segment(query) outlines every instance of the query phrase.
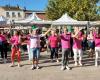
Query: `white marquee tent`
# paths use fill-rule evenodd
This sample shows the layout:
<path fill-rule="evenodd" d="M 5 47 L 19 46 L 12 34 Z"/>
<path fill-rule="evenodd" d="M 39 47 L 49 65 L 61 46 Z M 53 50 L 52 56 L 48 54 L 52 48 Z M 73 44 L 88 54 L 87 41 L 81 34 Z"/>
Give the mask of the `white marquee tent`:
<path fill-rule="evenodd" d="M 55 25 L 77 25 L 82 26 L 87 25 L 87 21 L 78 21 L 74 19 L 69 16 L 68 16 L 67 12 L 66 14 L 62 15 L 62 17 L 57 20 L 53 21 L 52 24 Z"/>
<path fill-rule="evenodd" d="M 100 26 L 100 21 L 91 21 L 90 24 L 90 26 Z"/>
<path fill-rule="evenodd" d="M 31 15 L 26 18 L 22 20 L 14 21 L 16 23 L 20 24 L 24 24 L 25 23 L 26 24 L 32 21 L 42 21 L 42 19 L 41 19 L 34 13 L 31 14 Z"/>
<path fill-rule="evenodd" d="M 1 16 L 0 17 L 0 26 L 6 25 L 7 23 L 7 19 L 5 17 Z"/>
<path fill-rule="evenodd" d="M 26 24 L 30 25 L 35 24 L 51 24 L 53 22 L 49 21 L 40 19 L 36 14 L 37 13 L 32 13 L 30 16 L 23 20 L 13 21 L 17 24 Z"/>

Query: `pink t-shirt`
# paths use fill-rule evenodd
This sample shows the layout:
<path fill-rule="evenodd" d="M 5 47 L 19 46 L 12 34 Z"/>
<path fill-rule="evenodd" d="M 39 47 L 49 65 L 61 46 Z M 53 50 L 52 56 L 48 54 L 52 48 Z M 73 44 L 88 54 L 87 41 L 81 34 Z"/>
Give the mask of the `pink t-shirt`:
<path fill-rule="evenodd" d="M 18 45 L 19 43 L 19 39 L 20 37 L 16 35 L 12 37 L 11 36 L 10 42 L 15 45 Z"/>
<path fill-rule="evenodd" d="M 79 39 L 77 38 L 72 39 L 74 40 L 73 43 L 74 41 L 73 48 L 77 49 L 81 49 L 82 47 L 81 42 L 82 44 L 82 39 L 80 37 Z"/>
<path fill-rule="evenodd" d="M 0 35 L 0 41 L 5 41 L 6 39 L 4 35 Z"/>
<path fill-rule="evenodd" d="M 54 48 L 58 47 L 58 43 L 59 41 L 57 36 L 55 35 L 53 36 L 52 34 L 49 38 L 50 45 L 53 49 Z"/>
<path fill-rule="evenodd" d="M 97 34 L 95 32 L 94 35 L 95 47 L 100 47 L 100 37 L 97 37 Z"/>
<path fill-rule="evenodd" d="M 81 49 L 82 48 L 82 44 L 83 36 L 82 38 L 83 35 L 81 31 L 80 31 L 78 35 L 78 38 L 73 38 L 73 48 L 77 49 Z"/>
<path fill-rule="evenodd" d="M 67 35 L 63 34 L 61 36 L 61 42 L 62 48 L 68 48 L 66 49 L 70 48 L 70 42 L 71 34 L 65 34 Z"/>

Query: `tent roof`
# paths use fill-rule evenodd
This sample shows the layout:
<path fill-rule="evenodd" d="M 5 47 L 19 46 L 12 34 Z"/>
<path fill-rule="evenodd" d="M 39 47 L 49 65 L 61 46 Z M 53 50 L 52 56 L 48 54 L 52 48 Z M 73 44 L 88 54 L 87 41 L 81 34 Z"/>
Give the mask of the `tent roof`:
<path fill-rule="evenodd" d="M 22 20 L 15 21 L 15 23 L 28 23 L 32 21 L 42 21 L 42 19 L 41 19 L 36 15 L 37 14 L 33 12 L 31 15 L 26 18 Z"/>
<path fill-rule="evenodd" d="M 100 21 L 91 21 L 90 24 L 90 26 L 100 26 Z"/>
<path fill-rule="evenodd" d="M 62 14 L 62 17 L 54 21 L 55 22 L 69 22 L 78 21 L 76 20 L 75 20 L 69 16 L 68 15 L 66 12 L 63 16 Z"/>
<path fill-rule="evenodd" d="M 78 21 L 74 19 L 67 15 L 69 14 L 65 13 L 66 14 L 62 15 L 62 17 L 57 20 L 53 21 L 53 25 L 78 25 L 82 26 L 87 25 L 87 21 Z"/>

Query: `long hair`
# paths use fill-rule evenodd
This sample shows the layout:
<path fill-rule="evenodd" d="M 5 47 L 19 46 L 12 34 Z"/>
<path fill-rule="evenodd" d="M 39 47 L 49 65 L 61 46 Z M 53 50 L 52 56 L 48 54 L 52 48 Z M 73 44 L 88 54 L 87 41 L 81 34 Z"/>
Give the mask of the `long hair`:
<path fill-rule="evenodd" d="M 15 35 L 19 35 L 18 36 L 20 35 L 20 31 L 15 31 Z"/>
<path fill-rule="evenodd" d="M 100 26 L 98 30 L 98 35 L 100 35 Z"/>

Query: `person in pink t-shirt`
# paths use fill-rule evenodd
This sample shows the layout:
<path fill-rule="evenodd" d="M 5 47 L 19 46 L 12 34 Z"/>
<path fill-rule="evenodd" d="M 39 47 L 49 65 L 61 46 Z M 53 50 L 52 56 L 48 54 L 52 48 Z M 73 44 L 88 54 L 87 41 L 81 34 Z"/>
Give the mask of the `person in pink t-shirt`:
<path fill-rule="evenodd" d="M 54 55 L 55 57 L 57 62 L 59 62 L 58 57 L 58 45 L 59 39 L 57 35 L 56 34 L 55 30 L 52 30 L 51 33 L 51 35 L 48 40 L 49 40 L 50 49 L 51 53 L 50 57 L 51 59 L 52 62 L 53 60 Z"/>
<path fill-rule="evenodd" d="M 68 57 L 70 53 L 71 44 L 70 46 L 70 43 L 71 35 L 72 34 L 68 33 L 68 31 L 66 27 L 63 29 L 63 32 L 60 36 L 62 49 L 62 65 L 61 70 L 66 70 L 64 69 L 70 70 L 70 68 L 68 66 Z"/>
<path fill-rule="evenodd" d="M 94 33 L 94 37 L 95 45 L 95 65 L 97 68 L 98 64 L 98 60 L 100 53 L 100 27 L 97 32 L 98 33 Z"/>
<path fill-rule="evenodd" d="M 10 41 L 12 45 L 11 52 L 11 58 L 12 64 L 9 66 L 12 67 L 14 66 L 14 61 L 15 55 L 17 55 L 18 63 L 18 67 L 20 67 L 20 57 L 21 59 L 20 54 L 20 45 L 19 47 L 20 43 L 20 36 L 18 31 L 15 31 L 14 34 L 15 35 L 11 37 Z"/>
<path fill-rule="evenodd" d="M 82 47 L 81 43 L 82 45 L 83 36 L 80 31 L 79 28 L 75 28 L 74 32 L 76 33 L 72 35 L 73 39 L 73 44 L 74 42 L 73 47 L 74 57 L 75 65 L 76 67 L 78 65 L 77 60 L 78 62 L 77 58 L 78 54 L 79 54 L 79 65 L 82 66 L 82 61 L 81 63 L 82 59 Z"/>
<path fill-rule="evenodd" d="M 0 33 L 0 47 L 1 57 L 3 62 L 6 63 L 7 59 L 7 46 L 6 48 L 7 44 L 5 47 L 5 45 L 7 42 L 7 40 L 4 34 L 3 35 L 1 31 Z"/>

